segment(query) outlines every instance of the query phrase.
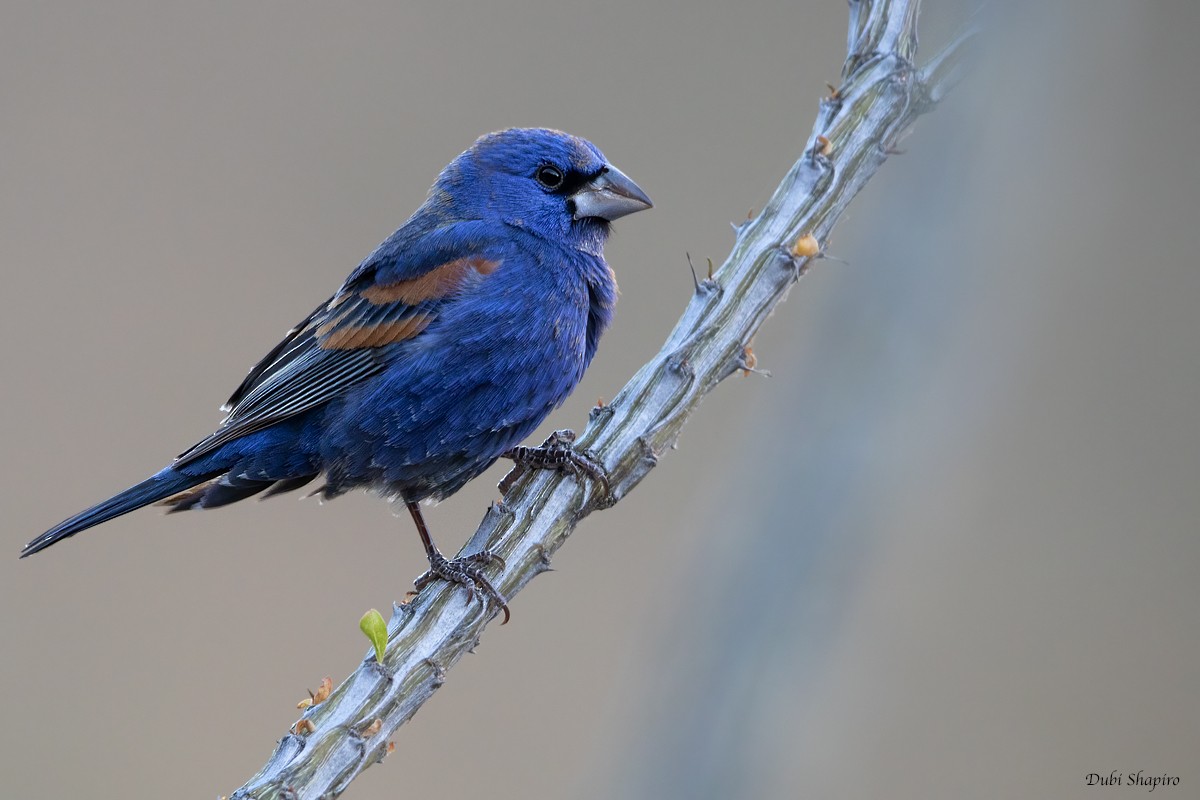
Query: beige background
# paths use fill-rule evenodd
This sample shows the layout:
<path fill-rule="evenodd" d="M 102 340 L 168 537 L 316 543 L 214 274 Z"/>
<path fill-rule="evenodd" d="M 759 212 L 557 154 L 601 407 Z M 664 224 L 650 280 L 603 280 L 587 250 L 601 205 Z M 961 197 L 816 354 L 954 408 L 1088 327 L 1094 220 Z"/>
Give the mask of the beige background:
<path fill-rule="evenodd" d="M 1164 797 L 1197 797 L 1200 740 L 1200 540 L 1200 272 L 1197 268 L 1197 13 L 1193 3 L 1075 2 L 998 18 L 974 79 L 910 138 L 841 223 L 832 250 L 852 263 L 820 265 L 770 321 L 754 348 L 773 379 L 732 379 L 708 400 L 661 468 L 618 508 L 588 520 L 546 575 L 515 600 L 511 625 L 495 629 L 348 796 L 529 797 L 1134 797 L 1145 789 L 1085 787 L 1086 773 L 1143 770 L 1182 778 Z M 656 199 L 654 211 L 621 221 L 608 253 L 624 290 L 617 320 L 583 386 L 550 424 L 575 427 L 656 349 L 689 296 L 685 256 L 724 258 L 731 221 L 760 205 L 801 148 L 826 81 L 836 81 L 844 47 L 844 3 L 551 3 L 517 4 L 90 4 L 6 3 L 0 11 L 0 267 L 4 274 L 2 476 L 0 796 L 9 797 L 216 797 L 251 776 L 295 717 L 294 704 L 326 674 L 341 680 L 365 652 L 358 616 L 401 597 L 423 562 L 412 526 L 375 498 L 357 494 L 324 506 L 289 498 L 167 518 L 145 510 L 18 563 L 18 547 L 57 520 L 142 478 L 213 427 L 219 404 L 251 364 L 414 208 L 439 168 L 481 132 L 513 124 L 549 124 L 588 136 Z M 494 494 L 499 467 L 428 515 L 441 543 L 463 542 Z M 925 54 L 963 12 L 951 3 L 929 3 Z"/>

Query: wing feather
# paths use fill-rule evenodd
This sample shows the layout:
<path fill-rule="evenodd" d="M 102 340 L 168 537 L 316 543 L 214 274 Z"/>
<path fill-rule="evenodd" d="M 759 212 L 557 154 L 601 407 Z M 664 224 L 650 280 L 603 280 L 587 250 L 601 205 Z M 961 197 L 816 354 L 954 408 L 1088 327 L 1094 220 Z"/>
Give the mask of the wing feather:
<path fill-rule="evenodd" d="M 426 269 L 397 270 L 394 260 L 377 268 L 365 262 L 331 299 L 314 310 L 254 367 L 225 404 L 228 415 L 216 432 L 178 456 L 178 467 L 199 460 L 229 442 L 326 403 L 361 382 L 383 371 L 398 354 L 397 345 L 418 336 L 436 319 L 441 308 L 500 267 L 501 260 L 470 256 L 435 262 Z M 388 277 L 378 280 L 381 272 Z"/>

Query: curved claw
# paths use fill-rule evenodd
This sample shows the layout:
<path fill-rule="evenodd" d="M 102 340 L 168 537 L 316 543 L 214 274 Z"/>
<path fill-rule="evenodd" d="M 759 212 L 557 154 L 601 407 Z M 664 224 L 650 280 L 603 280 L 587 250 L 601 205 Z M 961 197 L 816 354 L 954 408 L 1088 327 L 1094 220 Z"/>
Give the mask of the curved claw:
<path fill-rule="evenodd" d="M 611 487 L 605 467 L 589 452 L 576 450 L 573 446 L 577 434 L 570 430 L 560 430 L 553 433 L 538 447 L 518 446 L 503 455 L 514 462 L 515 467 L 501 482 L 498 487 L 502 494 L 506 494 L 516 480 L 529 469 L 550 469 L 570 474 L 577 478 L 588 477 L 600 487 L 604 498 L 612 497 Z"/>
<path fill-rule="evenodd" d="M 431 568 L 414 581 L 414 587 L 419 592 L 438 578 L 460 585 L 467 589 L 467 602 L 475 598 L 480 591 L 495 603 L 503 613 L 504 618 L 501 624 L 507 624 L 511 616 L 506 600 L 483 573 L 479 566 L 499 562 L 502 568 L 506 566 L 503 558 L 486 550 L 451 560 L 446 558 L 440 552 L 436 552 L 429 558 Z"/>

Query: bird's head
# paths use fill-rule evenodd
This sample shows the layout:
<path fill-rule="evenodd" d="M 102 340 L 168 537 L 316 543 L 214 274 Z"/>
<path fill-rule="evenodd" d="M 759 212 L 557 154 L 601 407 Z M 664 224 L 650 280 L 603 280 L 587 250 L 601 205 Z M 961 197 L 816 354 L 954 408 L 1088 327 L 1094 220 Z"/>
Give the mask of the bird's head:
<path fill-rule="evenodd" d="M 429 202 L 460 218 L 497 219 L 550 239 L 586 249 L 598 249 L 606 237 L 610 221 L 653 206 L 648 196 L 630 179 L 608 161 L 596 146 L 581 138 L 550 129 L 509 129 L 483 136 L 444 170 L 432 190 Z"/>

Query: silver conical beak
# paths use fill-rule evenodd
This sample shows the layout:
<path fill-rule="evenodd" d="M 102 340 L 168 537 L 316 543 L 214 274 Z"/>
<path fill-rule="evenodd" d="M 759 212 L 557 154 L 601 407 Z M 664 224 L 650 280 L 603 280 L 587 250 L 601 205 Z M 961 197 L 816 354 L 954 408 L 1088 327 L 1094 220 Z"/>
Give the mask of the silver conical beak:
<path fill-rule="evenodd" d="M 578 220 L 590 217 L 601 218 L 610 221 L 652 207 L 653 203 L 641 188 L 627 176 L 614 166 L 608 165 L 602 173 L 586 184 L 570 198 L 574 201 L 574 219 Z"/>

